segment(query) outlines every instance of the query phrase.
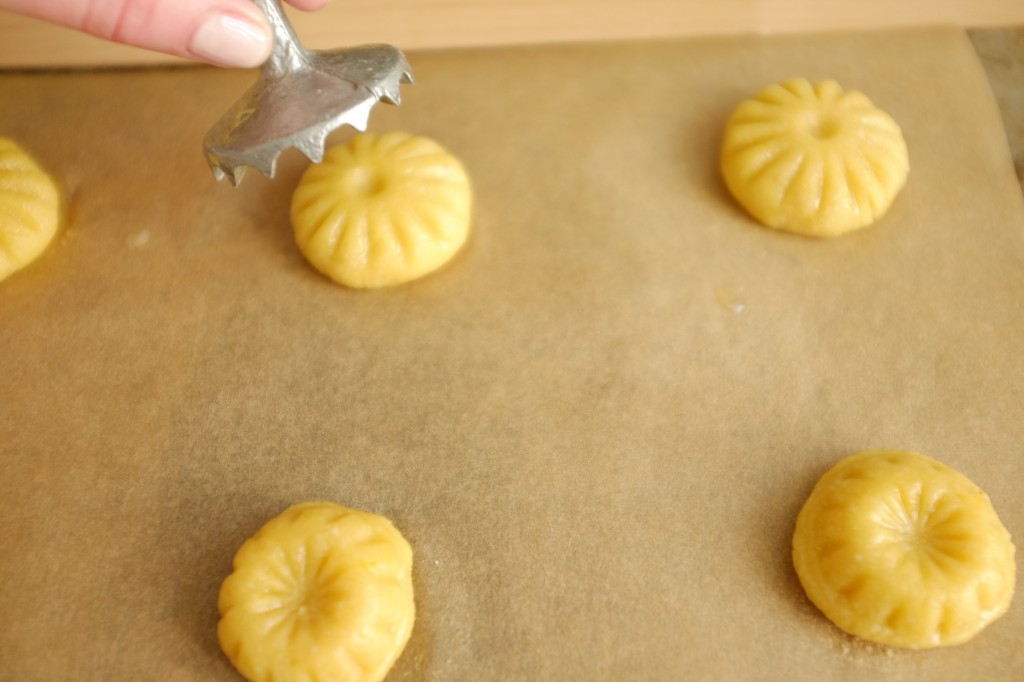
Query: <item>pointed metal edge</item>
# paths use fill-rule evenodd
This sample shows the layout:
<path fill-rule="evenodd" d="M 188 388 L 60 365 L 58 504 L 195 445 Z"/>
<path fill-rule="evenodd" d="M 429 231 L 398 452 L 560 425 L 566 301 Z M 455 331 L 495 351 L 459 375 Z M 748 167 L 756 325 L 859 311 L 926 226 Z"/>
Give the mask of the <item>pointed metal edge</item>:
<path fill-rule="evenodd" d="M 337 120 L 336 125 L 332 126 L 332 129 L 336 129 L 346 124 L 361 132 L 367 129 L 369 122 L 369 118 L 372 110 L 380 98 L 376 94 L 371 92 L 374 96 L 347 112 Z"/>
<path fill-rule="evenodd" d="M 387 83 L 381 88 L 379 93 L 375 93 L 380 100 L 393 105 L 400 105 L 401 101 L 401 95 L 399 87 L 397 83 Z"/>
<path fill-rule="evenodd" d="M 247 168 L 253 168 L 272 180 L 276 172 L 277 161 L 285 149 L 295 148 L 314 163 L 322 162 L 325 151 L 326 139 L 330 133 L 347 124 L 360 132 L 365 131 L 368 126 L 371 110 L 378 100 L 373 96 L 357 107 L 342 114 L 321 134 L 299 143 L 287 144 L 274 154 L 267 163 L 256 165 L 249 164 L 233 166 L 207 158 L 216 180 L 221 182 L 226 176 L 234 187 L 238 187 L 244 176 Z"/>
<path fill-rule="evenodd" d="M 283 150 L 280 150 L 273 154 L 268 163 L 257 165 L 250 165 L 248 166 L 255 169 L 270 179 L 273 179 L 275 175 L 277 162 Z M 245 166 L 238 167 L 244 169 Z"/>
<path fill-rule="evenodd" d="M 221 182 L 227 177 L 233 186 L 237 188 L 245 174 L 246 169 L 245 166 L 232 166 L 221 161 L 208 156 L 207 161 L 216 181 Z"/>
<path fill-rule="evenodd" d="M 402 54 L 401 68 L 403 69 L 396 76 L 392 76 L 381 85 L 372 89 L 375 95 L 381 100 L 394 105 L 400 105 L 401 101 L 401 96 L 400 87 L 402 83 L 413 84 L 414 80 L 411 68 Z"/>
<path fill-rule="evenodd" d="M 320 163 L 323 159 L 326 134 L 313 137 L 303 142 L 296 143 L 294 147 L 309 159 L 312 163 Z"/>
<path fill-rule="evenodd" d="M 284 148 L 296 148 L 313 163 L 322 163 L 327 135 L 347 124 L 361 133 L 368 128 L 370 114 L 373 108 L 380 100 L 397 106 L 401 103 L 400 88 L 401 83 L 414 84 L 414 78 L 411 68 L 402 54 L 402 69 L 397 78 L 390 79 L 380 87 L 373 88 L 363 85 L 373 96 L 364 103 L 340 116 L 323 134 L 303 143 L 288 145 L 273 155 L 268 164 L 259 166 L 241 165 L 232 167 L 215 160 L 208 156 L 207 160 L 218 183 L 228 176 L 233 187 L 238 187 L 244 177 L 247 167 L 252 167 L 270 179 L 274 178 L 277 161 Z"/>
<path fill-rule="evenodd" d="M 246 166 L 239 166 L 230 170 L 229 178 L 233 187 L 237 188 L 241 182 L 246 172 Z"/>

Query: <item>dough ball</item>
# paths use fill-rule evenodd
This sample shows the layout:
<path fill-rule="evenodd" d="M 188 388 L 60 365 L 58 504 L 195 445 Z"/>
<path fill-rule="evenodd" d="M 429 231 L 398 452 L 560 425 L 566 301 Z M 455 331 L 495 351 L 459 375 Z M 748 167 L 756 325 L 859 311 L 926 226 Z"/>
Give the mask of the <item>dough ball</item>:
<path fill-rule="evenodd" d="M 1006 612 L 1015 586 L 1015 547 L 985 493 L 963 475 L 927 456 L 912 452 L 879 450 L 856 454 L 839 462 L 819 480 L 798 517 L 793 542 L 793 558 L 797 574 L 810 600 L 841 630 L 870 641 L 905 648 L 927 648 L 964 643 Z"/>
<path fill-rule="evenodd" d="M 845 92 L 835 81 L 825 81 L 813 86 L 802 77 L 769 87 L 736 108 L 727 122 L 721 152 L 721 171 L 726 185 L 739 204 L 766 226 L 809 236 L 832 237 L 870 225 L 885 214 L 906 182 L 909 169 L 908 150 L 898 124 L 885 112 L 875 107 L 864 94 L 854 91 Z"/>
<path fill-rule="evenodd" d="M 330 680 L 334 682 L 375 682 L 383 679 L 402 652 L 413 627 L 412 551 L 408 543 L 386 518 L 328 503 L 304 503 L 291 507 L 272 520 L 241 546 L 234 559 L 234 572 L 223 582 L 218 603 L 221 618 L 217 629 L 221 647 L 237 669 L 250 682 L 306 682 L 310 680 Z"/>
<path fill-rule="evenodd" d="M 348 144 L 329 148 L 322 163 L 309 167 L 292 196 L 291 217 L 299 249 L 316 269 L 342 285 L 357 288 L 377 288 L 400 284 L 426 275 L 449 261 L 467 240 L 471 214 L 471 192 L 468 175 L 460 162 L 432 139 L 395 132 L 380 135 L 367 133 L 354 137 Z"/>
<path fill-rule="evenodd" d="M 0 281 L 30 263 L 45 250 L 57 233 L 60 223 L 60 194 L 55 183 L 28 153 L 12 140 L 0 138 Z"/>

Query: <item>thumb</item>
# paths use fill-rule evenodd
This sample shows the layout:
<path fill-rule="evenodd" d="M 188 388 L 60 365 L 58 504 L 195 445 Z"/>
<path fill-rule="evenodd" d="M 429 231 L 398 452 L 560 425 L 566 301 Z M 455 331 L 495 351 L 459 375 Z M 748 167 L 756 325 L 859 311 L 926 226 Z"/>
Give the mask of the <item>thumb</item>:
<path fill-rule="evenodd" d="M 269 56 L 272 42 L 269 26 L 262 12 L 249 0 L 0 0 L 0 7 L 86 32 L 103 39 L 227 67 L 245 68 L 258 66 Z"/>

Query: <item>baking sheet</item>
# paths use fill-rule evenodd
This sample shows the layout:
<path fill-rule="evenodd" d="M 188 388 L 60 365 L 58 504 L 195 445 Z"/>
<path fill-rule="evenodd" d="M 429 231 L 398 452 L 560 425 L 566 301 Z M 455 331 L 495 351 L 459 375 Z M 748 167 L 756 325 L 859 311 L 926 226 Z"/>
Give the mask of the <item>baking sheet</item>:
<path fill-rule="evenodd" d="M 464 160 L 476 185 L 475 231 L 468 248 L 441 272 L 413 284 L 379 292 L 346 291 L 313 272 L 293 246 L 287 215 L 289 194 L 306 162 L 296 152 L 284 158 L 274 182 L 251 174 L 239 190 L 213 183 L 199 151 L 202 134 L 247 85 L 250 75 L 199 69 L 0 76 L 0 130 L 33 150 L 69 191 L 70 227 L 39 262 L 0 285 L 0 614 L 0 680 L 239 680 L 215 643 L 216 594 L 240 543 L 290 503 L 321 498 L 389 515 L 414 546 L 418 625 L 390 680 L 784 679 L 789 680 L 1012 680 L 1024 675 L 1020 603 L 972 642 L 949 650 L 909 652 L 868 645 L 836 631 L 805 599 L 791 567 L 788 547 L 796 513 L 818 476 L 845 454 L 873 447 L 917 448 L 959 469 L 985 489 L 1016 540 L 1024 536 L 1023 387 L 1024 209 L 994 102 L 969 43 L 960 31 L 938 29 L 871 34 L 731 39 L 412 54 L 418 85 L 405 88 L 401 108 L 378 107 L 371 127 L 431 135 Z M 903 125 L 911 155 L 911 179 L 887 217 L 873 228 L 835 241 L 814 241 L 761 229 L 733 205 L 716 174 L 721 125 L 734 105 L 766 84 L 795 75 L 834 79 L 867 93 Z"/>

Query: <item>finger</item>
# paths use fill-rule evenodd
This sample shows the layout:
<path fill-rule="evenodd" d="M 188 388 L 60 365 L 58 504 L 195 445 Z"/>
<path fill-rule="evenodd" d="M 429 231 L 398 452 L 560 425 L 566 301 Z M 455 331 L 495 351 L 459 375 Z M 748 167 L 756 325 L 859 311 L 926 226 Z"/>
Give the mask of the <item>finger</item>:
<path fill-rule="evenodd" d="M 4 6 L 15 11 L 86 32 L 104 39 L 228 67 L 254 67 L 264 62 L 270 52 L 272 40 L 266 18 L 250 0 L 47 0 L 3 0 Z"/>
<path fill-rule="evenodd" d="M 321 8 L 328 4 L 329 0 L 286 0 L 289 4 L 299 9 L 306 11 L 313 11 Z"/>

